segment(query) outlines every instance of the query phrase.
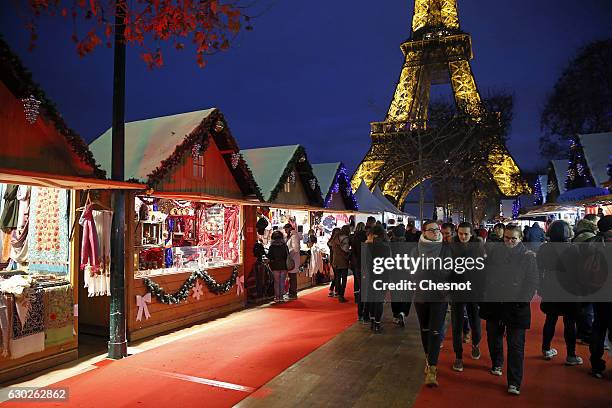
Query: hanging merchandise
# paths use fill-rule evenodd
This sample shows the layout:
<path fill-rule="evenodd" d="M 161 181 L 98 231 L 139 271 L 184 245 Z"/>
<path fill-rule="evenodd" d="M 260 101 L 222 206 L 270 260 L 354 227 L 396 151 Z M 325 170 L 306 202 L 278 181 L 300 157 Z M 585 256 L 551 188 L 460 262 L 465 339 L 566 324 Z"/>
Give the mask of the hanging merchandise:
<path fill-rule="evenodd" d="M 34 272 L 48 272 L 65 276 L 68 272 L 68 246 L 67 194 L 66 190 L 33 187 L 31 195 L 31 206 L 28 239 L 28 251 L 29 271 Z"/>
<path fill-rule="evenodd" d="M 73 289 L 71 285 L 60 285 L 62 286 L 50 287 L 44 291 L 44 310 L 45 346 L 65 343 L 73 338 L 73 322 L 74 318 L 73 295 Z"/>
<path fill-rule="evenodd" d="M 110 295 L 110 289 L 111 239 L 112 217 L 114 212 L 107 210 L 93 210 L 92 214 L 97 233 L 97 239 L 99 247 L 99 264 L 98 273 L 90 275 L 90 283 L 88 286 L 88 296 L 99 296 Z"/>
<path fill-rule="evenodd" d="M 43 289 L 26 289 L 21 297 L 14 297 L 14 309 L 19 313 L 13 313 L 12 330 L 12 337 L 9 346 L 11 359 L 16 359 L 29 354 L 43 351 L 45 342 L 44 327 Z"/>
<path fill-rule="evenodd" d="M 79 220 L 79 223 L 82 227 L 81 261 L 80 265 L 81 269 L 90 274 L 94 274 L 98 273 L 100 262 L 98 236 L 92 213 L 92 205 L 88 204 L 84 210 Z"/>
<path fill-rule="evenodd" d="M 9 233 L 13 229 L 17 227 L 18 216 L 19 210 L 19 204 L 17 199 L 17 195 L 19 187 L 18 185 L 8 184 L 5 191 L 3 198 L 4 202 L 4 207 L 1 215 L 0 216 L 0 227 L 5 233 Z"/>
<path fill-rule="evenodd" d="M 19 186 L 17 193 L 17 199 L 19 204 L 17 228 L 11 233 L 11 244 L 10 257 L 16 264 L 16 269 L 24 269 L 28 259 L 28 249 L 27 240 L 29 220 L 30 202 L 30 197 L 31 187 L 27 186 Z"/>

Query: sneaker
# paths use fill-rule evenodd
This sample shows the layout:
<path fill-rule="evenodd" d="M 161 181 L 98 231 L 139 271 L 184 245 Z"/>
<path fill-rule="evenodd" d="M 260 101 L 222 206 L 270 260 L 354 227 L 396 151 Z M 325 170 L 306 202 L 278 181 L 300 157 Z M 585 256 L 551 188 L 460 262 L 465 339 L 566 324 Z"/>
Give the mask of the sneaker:
<path fill-rule="evenodd" d="M 400 327 L 405 327 L 406 323 L 406 317 L 404 313 L 405 312 L 400 312 L 399 316 L 398 318 Z"/>
<path fill-rule="evenodd" d="M 502 367 L 493 367 L 490 372 L 493 375 L 498 376 L 503 376 Z"/>
<path fill-rule="evenodd" d="M 362 317 L 362 324 L 365 325 L 369 324 L 370 323 L 370 319 L 366 318 L 367 317 Z"/>
<path fill-rule="evenodd" d="M 577 356 L 570 356 L 566 358 L 565 365 L 570 366 L 582 365 L 583 364 L 583 360 L 581 357 Z"/>
<path fill-rule="evenodd" d="M 555 356 L 558 354 L 557 350 L 553 348 L 548 349 L 550 350 L 543 350 L 542 352 L 545 360 L 550 360 Z"/>
<path fill-rule="evenodd" d="M 381 323 L 377 322 L 375 322 L 374 325 L 374 330 L 373 330 L 375 334 L 381 334 L 382 332 Z"/>
<path fill-rule="evenodd" d="M 480 359 L 481 355 L 479 345 L 472 345 L 472 351 L 471 355 L 472 359 L 476 360 Z"/>
<path fill-rule="evenodd" d="M 435 366 L 429 366 L 425 375 L 425 379 L 424 382 L 426 386 L 430 387 L 434 387 L 438 386 L 437 377 L 437 367 Z"/>
<path fill-rule="evenodd" d="M 508 388 L 508 393 L 514 395 L 520 395 L 520 390 L 518 386 L 514 385 L 510 385 Z"/>
<path fill-rule="evenodd" d="M 598 379 L 603 379 L 604 377 L 603 373 L 602 371 L 592 370 L 591 373 L 592 376 Z"/>
<path fill-rule="evenodd" d="M 339 296 L 338 293 L 334 292 L 333 297 L 338 297 Z"/>
<path fill-rule="evenodd" d="M 464 368 L 463 369 L 463 364 L 462 359 L 457 358 L 454 362 L 452 368 L 453 370 L 458 372 L 462 372 Z"/>

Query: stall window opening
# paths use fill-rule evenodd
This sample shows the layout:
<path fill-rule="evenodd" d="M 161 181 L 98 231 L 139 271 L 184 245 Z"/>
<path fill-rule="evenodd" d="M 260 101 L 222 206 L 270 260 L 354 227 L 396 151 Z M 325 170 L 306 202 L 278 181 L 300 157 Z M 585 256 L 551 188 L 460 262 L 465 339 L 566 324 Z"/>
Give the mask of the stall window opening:
<path fill-rule="evenodd" d="M 193 158 L 193 175 L 194 177 L 203 179 L 204 177 L 204 168 L 205 166 L 204 161 L 204 157 L 200 155 Z"/>

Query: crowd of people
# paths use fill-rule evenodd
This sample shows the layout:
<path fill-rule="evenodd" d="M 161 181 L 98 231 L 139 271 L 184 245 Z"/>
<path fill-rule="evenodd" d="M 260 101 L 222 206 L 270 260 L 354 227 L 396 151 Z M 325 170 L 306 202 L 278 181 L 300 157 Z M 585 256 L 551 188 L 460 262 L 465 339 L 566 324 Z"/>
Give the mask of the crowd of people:
<path fill-rule="evenodd" d="M 426 362 L 425 385 L 437 387 L 437 368 L 440 351 L 447 330 L 446 315 L 450 308 L 450 321 L 455 357 L 452 370 L 463 372 L 463 344 L 471 342 L 471 358 L 480 360 L 481 319 L 486 320 L 485 326 L 492 375 L 502 376 L 504 363 L 503 340 L 506 336 L 508 393 L 519 396 L 522 382 L 526 332 L 531 327 L 531 302 L 536 292 L 541 297 L 540 308 L 546 317 L 542 335 L 542 358 L 552 360 L 558 353 L 551 345 L 557 320 L 562 316 L 566 349 L 565 365 L 574 366 L 583 364 L 582 358 L 576 354 L 576 341 L 589 344 L 591 372 L 594 377 L 603 379 L 605 364 L 603 357 L 607 333 L 612 329 L 612 303 L 551 302 L 541 285 L 555 276 L 559 267 L 559 245 L 573 246 L 573 242 L 591 242 L 602 247 L 612 240 L 612 216 L 599 217 L 589 214 L 573 228 L 566 221 L 558 220 L 548 224 L 546 233 L 537 222 L 525 230 L 514 224 L 497 224 L 490 230 L 475 228 L 469 223 L 463 222 L 457 225 L 435 221 L 424 221 L 419 232 L 411 222 L 406 226 L 400 224 L 388 230 L 371 216 L 366 223 L 358 223 L 352 232 L 349 225 L 334 229 L 328 244 L 334 275 L 328 294 L 344 303 L 347 277 L 350 269 L 354 276 L 354 292 L 358 320 L 369 325 L 373 333 L 381 333 L 383 309 L 386 298 L 383 293 L 369 293 L 368 302 L 363 301 L 362 282 L 365 278 L 366 268 L 362 268 L 362 243 L 371 243 L 372 257 L 391 257 L 391 242 L 416 242 L 417 256 L 432 257 L 485 257 L 487 264 L 483 281 L 485 290 L 501 290 L 514 301 L 476 302 L 462 294 L 443 290 L 430 291 L 426 294 L 419 290 L 415 291 L 411 299 L 402 298 L 392 291 L 390 299 L 393 321 L 398 327 L 404 327 L 412 305 L 417 315 Z M 440 282 L 475 278 L 469 274 L 456 275 L 450 271 L 429 269 L 416 272 L 420 277 Z"/>

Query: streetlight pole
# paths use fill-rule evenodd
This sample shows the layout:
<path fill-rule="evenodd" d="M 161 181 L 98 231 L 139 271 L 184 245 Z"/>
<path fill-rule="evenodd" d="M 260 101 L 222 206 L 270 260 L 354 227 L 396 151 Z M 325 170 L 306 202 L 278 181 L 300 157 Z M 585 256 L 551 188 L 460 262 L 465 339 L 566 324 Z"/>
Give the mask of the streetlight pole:
<path fill-rule="evenodd" d="M 111 263 L 111 274 L 110 278 L 111 294 L 108 353 L 108 357 L 114 359 L 120 359 L 127 356 L 125 301 L 124 297 L 125 273 L 125 191 L 116 189 L 113 193 L 113 206 L 114 212 L 112 228 Z M 125 2 L 117 1 L 115 17 L 114 60 L 112 127 L 112 149 L 111 178 L 116 181 L 124 181 L 124 167 L 125 111 L 125 84 L 126 62 L 125 25 L 125 10 L 122 6 Z"/>

